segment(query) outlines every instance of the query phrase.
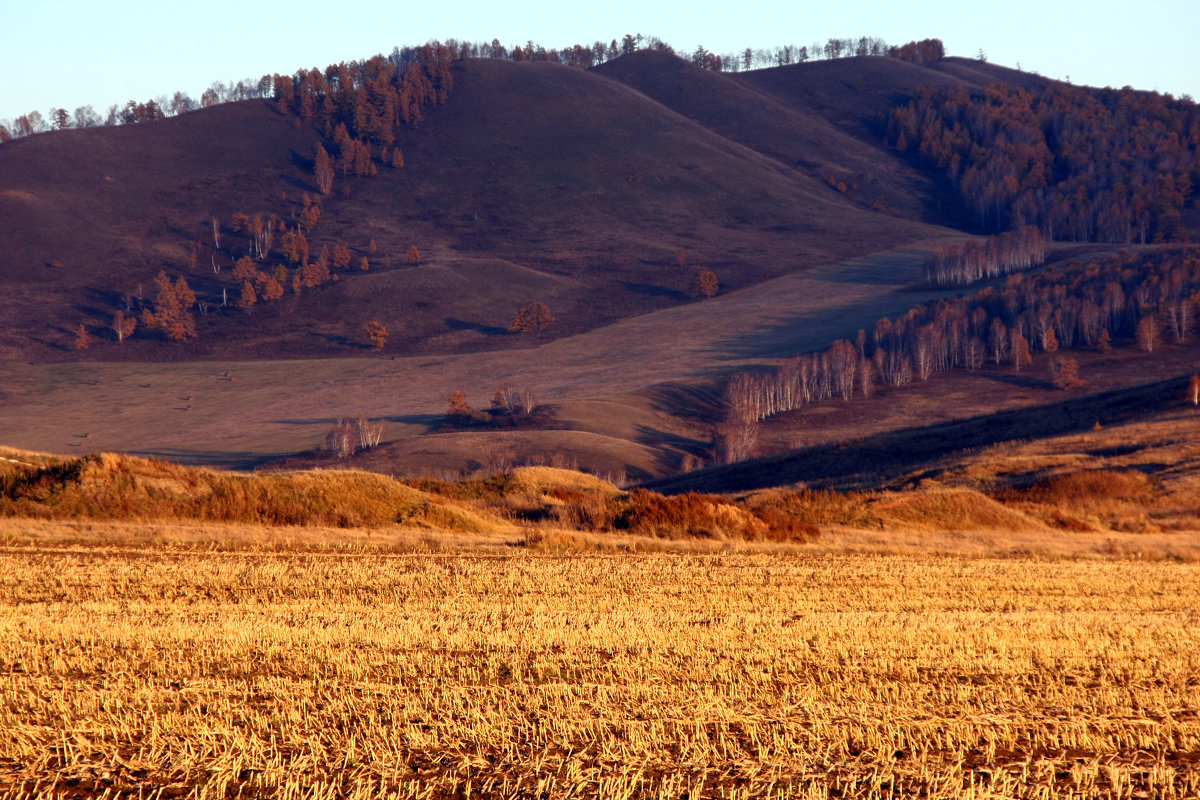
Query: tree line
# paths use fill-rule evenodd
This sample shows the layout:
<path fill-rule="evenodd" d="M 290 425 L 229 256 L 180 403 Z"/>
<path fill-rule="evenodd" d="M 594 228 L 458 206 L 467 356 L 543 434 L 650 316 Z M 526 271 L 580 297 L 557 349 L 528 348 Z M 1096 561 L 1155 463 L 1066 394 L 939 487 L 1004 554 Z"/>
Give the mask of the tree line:
<path fill-rule="evenodd" d="M 1126 89 L 1093 89 L 1053 83 L 1032 90 L 992 84 L 976 95 L 963 88 L 920 87 L 911 102 L 892 111 L 886 128 L 889 142 L 924 165 L 935 168 L 945 176 L 982 229 L 996 231 L 1036 225 L 1048 239 L 1088 242 L 1139 243 L 1188 241 L 1181 212 L 1200 192 L 1200 108 L 1191 99 Z"/>
<path fill-rule="evenodd" d="M 937 38 L 893 46 L 876 37 L 836 38 L 801 46 L 790 44 L 764 49 L 747 48 L 737 53 L 716 54 L 701 45 L 690 53 L 679 53 L 662 39 L 640 34 L 626 34 L 622 38 L 550 49 L 533 41 L 505 46 L 497 38 L 488 43 L 451 39 L 418 46 L 394 47 L 390 55 L 299 71 L 290 75 L 272 74 L 227 83 L 216 80 L 197 100 L 182 91 L 145 100 L 111 105 L 103 115 L 87 104 L 72 111 L 54 106 L 44 115 L 36 109 L 11 120 L 0 120 L 0 143 L 45 131 L 141 123 L 171 117 L 224 103 L 268 97 L 311 122 L 319 118 L 328 136 L 339 121 L 357 137 L 384 144 L 398 117 L 408 124 L 420 119 L 421 108 L 433 98 L 443 103 L 453 81 L 447 65 L 459 59 L 476 58 L 550 62 L 588 69 L 639 50 L 656 50 L 682 56 L 705 69 L 732 72 L 851 57 L 891 57 L 925 65 L 945 56 L 944 44 Z M 325 106 L 325 95 L 332 95 L 329 108 Z"/>
<path fill-rule="evenodd" d="M 1026 226 L 1018 230 L 987 237 L 984 241 L 970 240 L 963 244 L 941 245 L 925 263 L 926 279 L 932 286 L 963 285 L 1042 265 L 1045 261 L 1045 240 L 1036 226 Z"/>
<path fill-rule="evenodd" d="M 854 342 L 838 339 L 825 351 L 796 355 L 769 372 L 734 374 L 727 383 L 724 395 L 725 420 L 717 436 L 719 457 L 728 461 L 752 456 L 756 424 L 769 417 L 833 398 L 871 397 L 880 385 L 901 387 L 951 369 L 979 370 L 989 363 L 1019 371 L 1031 365 L 1034 352 L 1051 356 L 1047 365 L 1052 383 L 1062 389 L 1082 384 L 1076 365 L 1063 351 L 1087 349 L 1106 352 L 1119 340 L 1150 354 L 1165 341 L 1186 346 L 1194 339 L 1200 304 L 1200 247 L 1182 246 L 1135 254 L 1123 251 L 1112 257 L 1048 268 L 1038 275 L 1012 274 L 1002 287 L 988 287 L 969 297 L 935 301 L 914 308 L 896 319 L 881 318 L 870 331 L 860 329 Z"/>

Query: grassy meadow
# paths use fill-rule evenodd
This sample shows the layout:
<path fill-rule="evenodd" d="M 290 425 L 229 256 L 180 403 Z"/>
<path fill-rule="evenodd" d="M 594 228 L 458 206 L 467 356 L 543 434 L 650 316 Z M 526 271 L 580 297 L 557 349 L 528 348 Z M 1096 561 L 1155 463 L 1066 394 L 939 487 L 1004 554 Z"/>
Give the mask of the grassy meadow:
<path fill-rule="evenodd" d="M 532 551 L 435 553 L 221 552 L 181 548 L 11 547 L 0 556 L 0 791 L 5 797 L 467 797 L 1194 797 L 1200 790 L 1200 565 L 1164 562 L 758 554 L 549 555 Z"/>

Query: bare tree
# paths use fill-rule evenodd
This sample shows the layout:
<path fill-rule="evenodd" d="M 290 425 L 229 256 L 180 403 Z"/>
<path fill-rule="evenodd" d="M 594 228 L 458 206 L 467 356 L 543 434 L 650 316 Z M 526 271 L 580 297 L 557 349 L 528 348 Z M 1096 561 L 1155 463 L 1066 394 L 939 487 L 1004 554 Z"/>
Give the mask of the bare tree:
<path fill-rule="evenodd" d="M 373 448 L 379 445 L 382 436 L 383 428 L 383 422 L 374 423 L 370 422 L 364 413 L 360 411 L 355 417 L 354 425 L 358 440 L 360 450 L 365 450 Z"/>

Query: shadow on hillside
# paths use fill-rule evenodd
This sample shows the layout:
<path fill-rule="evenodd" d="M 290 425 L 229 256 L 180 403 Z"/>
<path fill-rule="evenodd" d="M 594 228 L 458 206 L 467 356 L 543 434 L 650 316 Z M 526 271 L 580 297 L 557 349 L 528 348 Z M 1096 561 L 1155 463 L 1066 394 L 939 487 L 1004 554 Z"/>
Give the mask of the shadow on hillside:
<path fill-rule="evenodd" d="M 876 286 L 895 285 L 902 291 L 915 282 L 922 282 L 924 278 L 924 263 L 929 251 L 913 248 L 904 248 L 845 262 L 821 269 L 812 277 L 836 283 L 846 283 Z M 929 289 L 921 283 L 914 288 Z"/>
<path fill-rule="evenodd" d="M 1027 389 L 1046 390 L 1055 388 L 1052 383 L 1029 374 L 982 372 L 977 372 L 981 377 L 1011 386 Z"/>
<path fill-rule="evenodd" d="M 147 458 L 156 458 L 187 465 L 213 467 L 223 469 L 251 469 L 276 459 L 281 454 L 265 454 L 261 452 L 240 451 L 167 449 L 125 450 L 130 455 Z"/>
<path fill-rule="evenodd" d="M 467 330 L 480 333 L 487 335 L 503 335 L 508 333 L 508 330 L 502 327 L 486 325 L 478 323 L 474 323 L 454 317 L 447 317 L 444 321 L 447 327 L 455 331 L 460 331 Z"/>
<path fill-rule="evenodd" d="M 631 282 L 623 282 L 625 288 L 635 293 L 649 296 L 664 297 L 674 300 L 684 300 L 688 299 L 688 295 L 683 291 L 657 285 L 651 284 Z"/>
<path fill-rule="evenodd" d="M 656 466 L 661 475 L 681 472 L 683 459 L 687 456 L 691 456 L 703 463 L 709 459 L 710 442 L 667 432 L 643 425 L 636 425 L 637 442 L 655 451 Z"/>
<path fill-rule="evenodd" d="M 380 420 L 399 424 L 423 426 L 429 428 L 439 427 L 445 421 L 445 414 L 412 414 L 410 415 L 398 415 L 368 418 L 375 423 Z M 352 419 L 352 414 L 339 418 L 334 417 L 322 418 L 286 418 L 269 420 L 273 424 L 300 426 L 335 425 L 341 420 Z"/>
<path fill-rule="evenodd" d="M 652 386 L 644 392 L 655 410 L 677 418 L 705 424 L 714 424 L 720 420 L 723 412 L 720 392 L 715 384 L 691 385 L 665 383 Z"/>
<path fill-rule="evenodd" d="M 373 349 L 372 345 L 343 336 L 334 334 L 325 334 L 317 332 L 309 332 L 308 336 L 324 340 L 328 343 L 350 348 L 365 350 Z"/>

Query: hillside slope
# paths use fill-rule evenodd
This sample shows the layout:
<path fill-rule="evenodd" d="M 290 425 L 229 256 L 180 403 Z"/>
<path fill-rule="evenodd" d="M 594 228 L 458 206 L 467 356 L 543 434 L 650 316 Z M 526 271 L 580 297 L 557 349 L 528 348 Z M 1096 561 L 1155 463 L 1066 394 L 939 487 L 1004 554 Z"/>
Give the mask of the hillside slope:
<path fill-rule="evenodd" d="M 761 87 L 745 76 L 698 69 L 683 60 L 659 51 L 641 51 L 597 67 L 598 73 L 622 82 L 722 136 L 754 150 L 803 175 L 835 188 L 841 183 L 846 197 L 859 204 L 909 219 L 929 219 L 929 198 L 938 191 L 934 181 L 870 137 L 856 138 L 804 102 L 792 102 L 800 98 L 770 93 L 770 88 L 810 85 L 805 76 L 815 65 L 796 65 L 785 68 L 776 76 L 780 86 L 765 81 Z M 907 65 L 884 64 L 913 80 L 923 73 L 908 76 Z"/>
<path fill-rule="evenodd" d="M 32 136 L 0 147 L 0 214 L 13 223 L 0 231 L 0 311 L 11 324 L 0 333 L 0 356 L 51 359 L 72 358 L 72 330 L 87 325 L 106 360 L 349 355 L 364 353 L 364 321 L 378 318 L 395 331 L 391 351 L 406 353 L 489 349 L 520 344 L 504 332 L 519 304 L 537 299 L 551 306 L 559 320 L 551 335 L 571 334 L 685 300 L 689 269 L 677 257 L 716 269 L 723 287 L 738 288 L 796 270 L 938 234 L 935 228 L 873 211 L 818 178 L 845 154 L 844 174 L 866 174 L 871 155 L 825 124 L 788 114 L 789 127 L 765 142 L 702 119 L 693 120 L 619 81 L 559 65 L 472 60 L 455 64 L 455 93 L 400 141 L 408 166 L 367 179 L 338 178 L 309 239 L 313 253 L 341 242 L 373 264 L 368 275 L 352 269 L 337 283 L 248 311 L 218 307 L 241 288 L 229 269 L 240 251 L 228 224 L 236 211 L 295 220 L 303 193 L 316 194 L 309 160 L 320 137 L 262 100 L 231 104 L 160 122 Z M 144 330 L 118 348 L 107 325 L 117 308 L 152 300 L 153 278 L 160 270 L 185 277 L 209 310 L 193 343 L 168 343 Z M 892 167 L 872 178 L 887 197 L 912 196 L 911 174 Z M 724 78 L 704 91 L 735 109 L 747 107 L 751 97 Z M 649 86 L 680 69 L 679 63 L 635 63 Z M 409 269 L 404 255 L 414 243 L 422 252 L 421 268 Z M 782 142 L 808 126 L 813 132 L 788 151 Z M 219 219 L 223 245 L 214 247 L 212 218 Z M 711 82 L 702 74 L 687 74 L 699 87 Z M 498 297 L 497 286 L 515 287 Z"/>

